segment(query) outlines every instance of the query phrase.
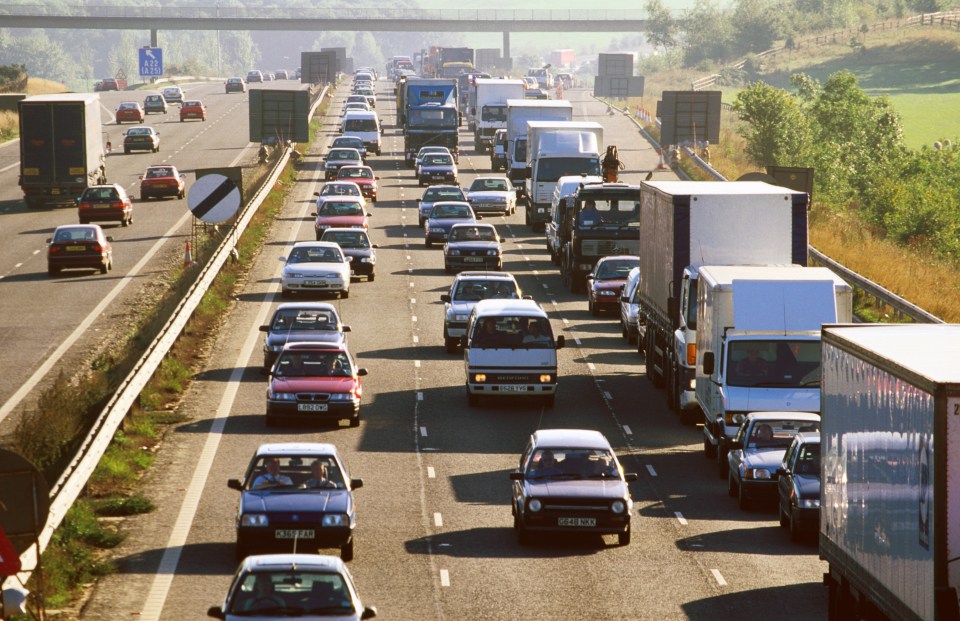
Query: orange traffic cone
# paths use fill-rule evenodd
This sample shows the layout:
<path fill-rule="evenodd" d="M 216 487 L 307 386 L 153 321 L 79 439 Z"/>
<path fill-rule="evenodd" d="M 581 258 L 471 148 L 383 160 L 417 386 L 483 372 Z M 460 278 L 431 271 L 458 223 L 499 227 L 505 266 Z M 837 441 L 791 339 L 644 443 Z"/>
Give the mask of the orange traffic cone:
<path fill-rule="evenodd" d="M 669 168 L 665 162 L 662 147 L 659 151 L 659 160 L 657 166 L 657 170 L 665 170 Z"/>
<path fill-rule="evenodd" d="M 187 241 L 185 246 L 184 263 L 183 262 L 184 267 L 189 267 L 192 263 L 191 248 L 190 243 L 191 242 Z"/>

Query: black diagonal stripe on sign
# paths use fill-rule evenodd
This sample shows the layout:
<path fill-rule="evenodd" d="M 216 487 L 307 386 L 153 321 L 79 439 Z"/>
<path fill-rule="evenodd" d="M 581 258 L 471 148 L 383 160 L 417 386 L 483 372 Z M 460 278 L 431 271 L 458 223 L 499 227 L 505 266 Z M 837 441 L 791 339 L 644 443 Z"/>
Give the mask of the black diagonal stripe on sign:
<path fill-rule="evenodd" d="M 201 219 L 221 201 L 229 195 L 236 187 L 235 183 L 227 177 L 220 185 L 213 189 L 211 193 L 192 210 L 195 216 Z"/>

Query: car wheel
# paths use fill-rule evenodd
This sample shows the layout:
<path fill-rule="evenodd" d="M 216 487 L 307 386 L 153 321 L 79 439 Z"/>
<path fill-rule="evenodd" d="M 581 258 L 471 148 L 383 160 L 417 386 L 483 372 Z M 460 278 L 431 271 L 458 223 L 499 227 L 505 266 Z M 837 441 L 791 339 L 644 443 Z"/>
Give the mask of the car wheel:
<path fill-rule="evenodd" d="M 468 405 L 472 407 L 479 405 L 479 395 L 472 393 L 468 392 L 467 394 L 468 398 Z"/>
<path fill-rule="evenodd" d="M 624 339 L 628 338 L 628 330 L 621 317 L 621 335 Z"/>
<path fill-rule="evenodd" d="M 729 470 L 729 464 L 727 460 L 727 452 L 717 449 L 717 460 L 718 478 L 724 478 Z"/>
<path fill-rule="evenodd" d="M 789 518 L 783 510 L 782 505 L 781 507 L 778 501 L 779 526 L 783 527 L 787 527 L 789 524 Z"/>
<path fill-rule="evenodd" d="M 423 229 L 424 228 L 425 220 L 424 220 L 421 218 L 419 218 L 419 228 Z"/>
<path fill-rule="evenodd" d="M 183 121 L 184 123 L 184 119 L 182 116 L 180 119 L 181 124 Z"/>
<path fill-rule="evenodd" d="M 322 236 L 322 234 L 318 232 L 315 234 L 316 240 L 316 241 L 320 241 Z"/>
<path fill-rule="evenodd" d="M 591 316 L 596 317 L 600 315 L 599 311 L 593 302 L 588 296 L 588 309 Z"/>
<path fill-rule="evenodd" d="M 455 354 L 457 350 L 459 343 L 459 339 L 452 337 L 444 337 L 446 353 L 451 354 Z"/>
<path fill-rule="evenodd" d="M 452 269 L 449 265 L 445 265 L 444 268 L 445 273 L 448 274 L 452 273 Z"/>
<path fill-rule="evenodd" d="M 340 296 L 341 299 L 345 299 L 349 298 L 349 290 L 348 288 L 341 291 Z"/>
<path fill-rule="evenodd" d="M 280 294 L 281 298 L 287 298 L 291 297 L 292 293 L 291 291 L 282 288 Z"/>
<path fill-rule="evenodd" d="M 177 198 L 182 200 L 185 196 L 185 191 L 181 191 L 177 196 Z"/>
<path fill-rule="evenodd" d="M 716 457 L 716 446 L 711 443 L 705 434 L 703 438 L 704 448 L 704 458 L 711 459 Z"/>
<path fill-rule="evenodd" d="M 350 418 L 349 423 L 349 427 L 354 428 L 359 427 L 360 423 L 360 417 L 359 413 L 355 416 Z"/>
<path fill-rule="evenodd" d="M 354 560 L 354 540 L 352 536 L 349 541 L 341 547 L 340 553 L 342 561 L 347 562 Z"/>
<path fill-rule="evenodd" d="M 424 243 L 426 248 L 431 248 L 432 246 L 432 242 L 428 241 L 430 240 L 425 239 Z"/>
<path fill-rule="evenodd" d="M 373 272 L 371 272 L 368 277 L 368 282 L 373 282 L 375 279 L 375 273 Z"/>
<path fill-rule="evenodd" d="M 629 545 L 631 538 L 631 531 L 629 525 L 628 528 L 625 532 L 618 533 L 618 545 L 623 546 Z"/>
<path fill-rule="evenodd" d="M 732 471 L 728 470 L 727 481 L 727 492 L 730 497 L 733 497 L 737 495 L 737 487 L 733 475 Z"/>
<path fill-rule="evenodd" d="M 515 515 L 514 518 L 514 529 L 516 533 L 518 544 L 523 545 L 528 545 L 531 543 L 530 539 L 530 535 L 526 528 L 525 528 L 519 515 Z"/>
<path fill-rule="evenodd" d="M 53 275 L 58 275 L 61 271 L 59 267 L 48 266 L 48 275 L 55 276 Z"/>
<path fill-rule="evenodd" d="M 790 537 L 791 541 L 796 542 L 800 540 L 802 536 L 799 526 L 794 518 L 792 508 L 788 517 L 788 525 Z"/>
<path fill-rule="evenodd" d="M 99 270 L 101 274 L 107 274 L 109 267 L 107 262 L 103 262 L 99 267 Z"/>
<path fill-rule="evenodd" d="M 277 422 L 275 418 L 270 416 L 268 413 L 265 417 L 265 425 L 268 427 L 275 427 L 277 426 Z"/>
<path fill-rule="evenodd" d="M 124 148 L 124 154 L 128 154 L 130 153 L 130 149 L 128 148 Z"/>
<path fill-rule="evenodd" d="M 127 218 L 123 218 L 121 221 L 121 226 L 123 227 L 127 227 L 128 225 L 128 220 Z"/>
<path fill-rule="evenodd" d="M 158 153 L 160 149 L 159 145 L 152 149 L 153 154 L 154 153 Z"/>
<path fill-rule="evenodd" d="M 147 194 L 141 194 L 141 200 L 144 201 L 149 201 L 151 197 Z"/>
<path fill-rule="evenodd" d="M 746 493 L 742 484 L 737 486 L 738 495 L 737 493 L 738 507 L 742 510 L 748 510 L 750 506 L 750 498 Z"/>

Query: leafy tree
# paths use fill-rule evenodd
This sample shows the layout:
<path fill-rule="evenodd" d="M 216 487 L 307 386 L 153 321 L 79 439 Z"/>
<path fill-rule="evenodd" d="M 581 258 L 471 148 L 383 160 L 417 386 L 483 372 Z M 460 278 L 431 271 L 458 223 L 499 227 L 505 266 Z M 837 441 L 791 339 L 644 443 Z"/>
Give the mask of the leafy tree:
<path fill-rule="evenodd" d="M 771 48 L 778 39 L 782 38 L 784 31 L 784 25 L 778 5 L 772 0 L 738 0 L 735 7 L 732 20 L 734 35 L 737 46 L 737 52 L 741 54 L 751 52 L 757 53 Z"/>
<path fill-rule="evenodd" d="M 647 0 L 645 7 L 647 18 L 647 30 L 645 34 L 647 40 L 652 46 L 667 51 L 677 46 L 678 26 L 669 9 L 662 0 Z"/>
<path fill-rule="evenodd" d="M 773 165 L 803 165 L 809 155 L 811 133 L 810 128 L 797 100 L 785 90 L 779 89 L 762 82 L 757 82 L 738 94 L 733 107 L 743 123 L 739 131 L 746 141 L 746 151 L 751 160 L 758 166 Z"/>
<path fill-rule="evenodd" d="M 734 31 L 730 18 L 711 0 L 696 0 L 694 7 L 685 18 L 686 36 L 684 40 L 684 61 L 687 66 L 696 66 L 706 61 L 718 62 L 732 55 Z"/>

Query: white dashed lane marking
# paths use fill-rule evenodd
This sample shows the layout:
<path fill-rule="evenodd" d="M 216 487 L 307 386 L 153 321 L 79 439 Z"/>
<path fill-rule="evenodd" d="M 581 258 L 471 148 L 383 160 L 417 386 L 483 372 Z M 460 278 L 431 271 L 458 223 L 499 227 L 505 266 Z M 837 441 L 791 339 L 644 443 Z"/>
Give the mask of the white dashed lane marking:
<path fill-rule="evenodd" d="M 623 425 L 623 431 L 625 435 L 632 435 L 632 431 L 628 425 Z"/>
<path fill-rule="evenodd" d="M 646 464 L 646 468 L 651 476 L 656 477 L 657 475 L 656 471 L 652 465 Z"/>
<path fill-rule="evenodd" d="M 420 429 L 420 433 L 422 437 L 426 437 L 428 436 L 427 429 L 425 426 L 421 426 Z"/>
<path fill-rule="evenodd" d="M 434 467 L 428 465 L 427 470 L 427 474 L 428 478 L 433 479 L 437 476 L 436 475 Z"/>
<path fill-rule="evenodd" d="M 685 526 L 688 524 L 687 520 L 684 518 L 681 512 L 677 511 L 675 515 L 680 525 Z"/>
<path fill-rule="evenodd" d="M 435 511 L 434 516 L 434 521 L 435 527 L 442 527 L 443 525 L 443 521 L 441 513 Z"/>
<path fill-rule="evenodd" d="M 449 572 L 445 569 L 440 569 L 440 578 L 441 586 L 445 587 L 449 587 L 450 583 Z"/>
<path fill-rule="evenodd" d="M 726 581 L 718 569 L 711 569 L 711 572 L 717 582 L 719 586 L 726 586 L 727 582 Z"/>

